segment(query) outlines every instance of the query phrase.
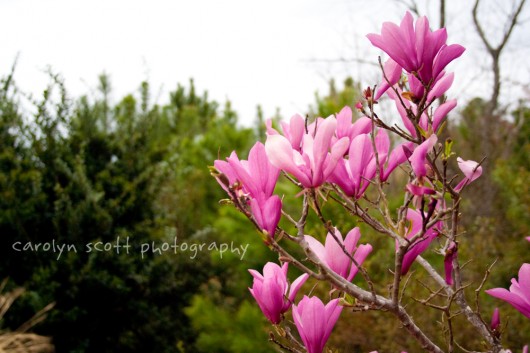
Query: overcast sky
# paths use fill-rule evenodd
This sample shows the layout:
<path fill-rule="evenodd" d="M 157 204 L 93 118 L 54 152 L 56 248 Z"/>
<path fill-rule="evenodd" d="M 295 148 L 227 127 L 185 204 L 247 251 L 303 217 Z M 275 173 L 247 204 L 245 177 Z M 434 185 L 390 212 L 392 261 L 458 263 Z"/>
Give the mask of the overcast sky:
<path fill-rule="evenodd" d="M 371 67 L 347 60 L 354 58 L 376 62 L 379 51 L 369 46 L 365 34 L 379 31 L 383 21 L 399 21 L 406 8 L 392 0 L 275 0 L 261 1 L 239 0 L 149 0 L 0 0 L 0 12 L 3 16 L 0 22 L 0 74 L 6 74 L 18 52 L 19 56 L 15 79 L 22 90 L 36 94 L 44 89 L 48 80 L 44 70 L 48 66 L 62 75 L 71 94 L 75 96 L 88 93 L 96 87 L 98 74 L 106 71 L 111 77 L 115 101 L 128 93 L 136 93 L 141 81 L 148 79 L 152 85 L 154 98 L 159 103 L 165 103 L 169 91 L 193 78 L 199 91 L 208 90 L 210 97 L 220 102 L 230 98 L 243 123 L 253 122 L 256 104 L 262 104 L 266 116 L 273 115 L 276 107 L 280 107 L 282 115 L 288 117 L 295 113 L 305 113 L 317 89 L 323 94 L 327 91 L 327 82 L 332 76 L 340 83 L 348 74 L 366 84 L 377 84 L 377 76 Z M 448 21 L 449 43 L 458 42 L 469 48 L 460 63 L 449 68 L 457 72 L 454 95 L 487 95 L 488 83 L 484 70 L 489 63 L 470 23 L 470 1 L 448 0 L 450 15 Z M 525 22 L 517 29 L 504 58 L 503 75 L 512 82 L 504 88 L 505 100 L 528 96 L 521 86 L 530 82 L 529 55 L 530 33 L 528 5 L 522 18 Z M 485 0 L 482 14 L 492 37 L 502 32 L 502 17 L 509 9 L 512 0 L 502 0 L 503 7 L 495 7 L 493 0 Z M 437 27 L 438 21 L 436 14 L 438 0 L 418 0 L 424 13 L 432 13 L 431 27 Z"/>

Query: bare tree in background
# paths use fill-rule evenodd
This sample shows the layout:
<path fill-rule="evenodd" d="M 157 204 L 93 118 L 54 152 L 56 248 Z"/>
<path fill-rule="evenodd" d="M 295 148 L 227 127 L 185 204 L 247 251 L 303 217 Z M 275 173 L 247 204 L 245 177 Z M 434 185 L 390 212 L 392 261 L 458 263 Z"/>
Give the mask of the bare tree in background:
<path fill-rule="evenodd" d="M 501 54 L 506 51 L 507 45 L 515 30 L 522 10 L 527 0 L 516 0 L 512 2 L 513 6 L 508 12 L 498 43 L 494 43 L 493 35 L 486 32 L 484 25 L 487 16 L 481 16 L 478 8 L 486 6 L 482 0 L 475 0 L 471 15 L 476 32 L 484 46 L 487 54 L 491 60 L 491 71 L 493 78 L 491 82 L 491 94 L 489 98 L 482 100 L 477 98 L 468 103 L 462 113 L 461 132 L 468 131 L 463 136 L 471 154 L 469 157 L 479 159 L 483 157 L 487 158 L 484 165 L 488 170 L 493 171 L 499 158 L 508 158 L 513 148 L 512 138 L 514 126 L 505 119 L 508 107 L 500 103 L 499 99 L 501 92 L 502 77 L 501 72 Z M 499 185 L 493 180 L 492 173 L 488 173 L 477 185 L 478 192 L 471 195 L 472 203 L 482 206 L 475 211 L 475 216 L 493 218 L 497 212 L 500 192 Z M 505 7 L 508 2 L 503 1 L 495 4 Z"/>
<path fill-rule="evenodd" d="M 493 79 L 492 92 L 488 108 L 490 115 L 493 115 L 499 106 L 499 97 L 501 86 L 500 57 L 508 42 L 518 21 L 519 16 L 525 4 L 526 0 L 521 0 L 509 16 L 502 38 L 499 44 L 495 46 L 487 36 L 484 30 L 478 15 L 478 9 L 480 5 L 480 0 L 476 0 L 473 8 L 472 15 L 474 25 L 477 32 L 488 53 L 491 57 L 492 63 L 491 67 L 494 75 Z"/>

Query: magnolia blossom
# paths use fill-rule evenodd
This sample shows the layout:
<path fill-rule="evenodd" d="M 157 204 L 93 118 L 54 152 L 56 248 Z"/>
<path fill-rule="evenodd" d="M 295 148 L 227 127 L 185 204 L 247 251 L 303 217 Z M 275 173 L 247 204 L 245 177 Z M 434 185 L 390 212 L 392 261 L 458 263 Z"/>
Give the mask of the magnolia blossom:
<path fill-rule="evenodd" d="M 344 193 L 357 199 L 363 195 L 369 185 L 371 180 L 375 177 L 377 169 L 376 159 L 371 138 L 369 134 L 361 134 L 354 137 L 349 147 L 348 158 L 344 158 L 339 160 L 335 169 L 327 180 L 338 185 L 344 192 Z M 408 160 L 404 148 L 411 148 L 413 144 L 408 142 L 398 145 L 390 153 L 390 140 L 386 131 L 381 128 L 377 133 L 375 139 L 375 144 L 377 152 L 377 159 L 379 163 L 380 180 L 383 182 L 387 180 L 392 172 L 401 164 Z"/>
<path fill-rule="evenodd" d="M 390 139 L 386 130 L 380 129 L 377 133 L 375 140 L 376 148 L 378 156 L 380 171 L 380 180 L 384 182 L 388 179 L 390 175 L 396 168 L 407 160 L 407 156 L 404 149 L 410 150 L 413 146 L 413 142 L 406 142 L 398 145 L 390 152 Z M 372 161 L 375 163 L 375 156 Z"/>
<path fill-rule="evenodd" d="M 482 167 L 477 162 L 470 160 L 466 161 L 459 157 L 457 159 L 458 165 L 462 172 L 464 173 L 465 177 L 454 189 L 456 192 L 461 191 L 464 187 L 472 182 L 481 176 L 482 172 Z"/>
<path fill-rule="evenodd" d="M 288 125 L 285 121 L 281 121 L 280 124 L 282 126 L 282 130 L 285 137 L 290 142 L 293 149 L 300 151 L 301 147 L 302 139 L 305 132 L 305 120 L 299 115 L 297 114 L 291 117 L 289 124 Z M 279 135 L 278 131 L 275 130 L 272 126 L 272 120 L 268 119 L 266 122 L 268 135 Z"/>
<path fill-rule="evenodd" d="M 383 71 L 384 75 L 382 83 L 381 83 L 377 92 L 373 99 L 377 101 L 390 87 L 391 87 L 398 83 L 401 77 L 402 71 L 402 67 L 397 64 L 391 57 L 385 63 L 383 67 Z"/>
<path fill-rule="evenodd" d="M 339 159 L 343 156 L 349 145 L 349 138 L 345 137 L 339 139 L 336 143 L 332 145 L 332 139 L 335 133 L 337 122 L 335 117 L 327 117 L 329 118 L 319 120 L 308 133 L 304 132 L 302 138 L 300 150 L 293 146 L 293 142 L 284 136 L 277 134 L 269 134 L 265 144 L 265 148 L 268 158 L 272 165 L 291 174 L 306 188 L 310 188 L 317 187 L 323 184 L 331 174 L 335 168 Z M 298 136 L 300 131 L 292 131 L 293 125 L 291 125 L 290 136 Z M 294 128 L 303 131 L 304 127 L 294 123 Z"/>
<path fill-rule="evenodd" d="M 293 305 L 292 316 L 304 345 L 308 353 L 322 353 L 325 345 L 342 311 L 343 307 L 339 305 L 339 299 L 333 299 L 325 306 L 318 297 L 311 297 L 304 296 L 302 300 L 297 305 Z"/>
<path fill-rule="evenodd" d="M 456 107 L 457 103 L 456 99 L 451 99 L 443 103 L 437 107 L 430 118 L 426 110 L 423 112 L 418 122 L 419 127 L 425 131 L 431 133 L 436 133 L 449 113 Z M 417 106 L 405 99 L 400 98 L 394 91 L 388 91 L 388 96 L 392 99 L 405 127 L 412 137 L 417 137 L 417 133 L 413 123 L 412 122 L 409 117 L 407 109 L 415 115 L 417 114 Z M 397 88 L 398 93 L 402 93 L 401 89 Z"/>
<path fill-rule="evenodd" d="M 530 318 L 530 263 L 526 263 L 521 266 L 518 275 L 518 281 L 514 278 L 512 278 L 511 283 L 510 290 L 503 288 L 494 288 L 484 291 L 488 294 L 499 299 L 506 301 L 522 314 L 529 318 Z"/>
<path fill-rule="evenodd" d="M 354 278 L 358 271 L 358 264 L 360 267 L 372 250 L 371 244 L 362 244 L 357 247 L 358 241 L 361 235 L 358 227 L 356 227 L 347 234 L 344 240 L 341 233 L 335 227 L 335 237 L 329 232 L 326 237 L 324 246 L 317 240 L 311 236 L 305 234 L 305 238 L 308 243 L 310 248 L 322 262 L 326 264 L 329 268 L 339 275 L 350 281 Z M 343 246 L 347 253 L 351 255 L 357 264 L 353 263 L 350 257 L 344 253 Z"/>
<path fill-rule="evenodd" d="M 374 177 L 376 170 L 376 165 L 372 161 L 374 155 L 372 143 L 369 135 L 365 134 L 361 134 L 353 139 L 349 147 L 348 158 L 340 158 L 333 172 L 329 177 L 329 181 L 338 185 L 347 195 L 357 198 L 361 197 L 370 183 L 369 180 Z"/>
<path fill-rule="evenodd" d="M 229 185 L 236 188 L 237 196 L 247 196 L 250 200 L 251 211 L 254 219 L 261 229 L 266 231 L 273 238 L 276 228 L 281 216 L 281 199 L 276 195 L 272 195 L 279 175 L 279 170 L 270 163 L 265 152 L 265 148 L 262 143 L 258 142 L 250 149 L 248 160 L 240 160 L 234 151 L 226 161 L 216 160 L 214 163 L 215 168 L 225 176 L 228 180 Z M 229 191 L 227 187 L 218 177 L 218 181 L 225 190 Z"/>
<path fill-rule="evenodd" d="M 249 271 L 254 278 L 253 285 L 249 290 L 257 302 L 260 308 L 269 321 L 275 324 L 280 323 L 282 314 L 286 312 L 291 306 L 299 289 L 305 282 L 310 275 L 304 274 L 299 277 L 291 284 L 290 289 L 287 278 L 288 263 L 284 263 L 281 268 L 276 263 L 268 262 L 263 269 L 263 275 L 256 271 L 251 269 Z"/>
<path fill-rule="evenodd" d="M 337 124 L 336 131 L 336 140 L 340 139 L 343 137 L 348 137 L 351 142 L 356 136 L 362 134 L 366 134 L 370 132 L 372 128 L 372 120 L 365 116 L 358 119 L 353 123 L 352 122 L 353 113 L 350 107 L 346 106 L 336 115 Z"/>
<path fill-rule="evenodd" d="M 443 75 L 443 69 L 452 61 L 462 55 L 466 49 L 458 44 L 446 45 L 447 33 L 444 27 L 433 32 L 429 29 L 429 23 L 426 17 L 418 18 L 414 27 L 412 16 L 408 11 L 399 26 L 390 22 L 385 22 L 382 27 L 381 34 L 368 34 L 367 37 L 373 45 L 386 52 L 395 63 L 385 64 L 385 72 L 391 84 L 397 83 L 397 76 L 398 66 L 406 71 L 413 76 L 417 75 L 424 85 L 436 85 Z M 379 97 L 382 92 L 376 93 Z"/>
<path fill-rule="evenodd" d="M 499 308 L 495 308 L 493 313 L 490 325 L 490 329 L 493 331 L 498 331 L 500 324 L 500 313 Z"/>
<path fill-rule="evenodd" d="M 437 229 L 441 228 L 442 223 L 438 222 L 437 224 L 427 230 L 424 235 L 413 243 L 409 245 L 409 247 L 403 258 L 401 274 L 404 275 L 408 272 L 412 264 L 418 256 L 426 250 L 434 239 L 439 235 Z M 420 232 L 422 230 L 423 220 L 419 210 L 408 209 L 407 214 L 407 218 L 411 223 L 410 227 L 407 229 L 406 238 L 410 239 Z M 396 252 L 399 248 L 399 244 L 396 240 Z"/>
<path fill-rule="evenodd" d="M 437 135 L 432 135 L 421 144 L 415 148 L 413 153 L 409 158 L 410 163 L 415 174 L 418 178 L 427 175 L 427 169 L 426 167 L 427 163 L 427 159 L 428 153 L 432 150 L 435 145 L 437 141 Z"/>
<path fill-rule="evenodd" d="M 260 202 L 256 199 L 250 200 L 251 211 L 254 219 L 261 229 L 267 232 L 267 235 L 273 238 L 275 234 L 277 226 L 281 217 L 282 202 L 278 195 L 274 195 L 262 202 Z"/>
<path fill-rule="evenodd" d="M 437 194 L 435 190 L 431 188 L 426 186 L 409 183 L 409 184 L 406 185 L 406 190 L 413 195 L 421 197 L 425 195 L 432 195 Z"/>

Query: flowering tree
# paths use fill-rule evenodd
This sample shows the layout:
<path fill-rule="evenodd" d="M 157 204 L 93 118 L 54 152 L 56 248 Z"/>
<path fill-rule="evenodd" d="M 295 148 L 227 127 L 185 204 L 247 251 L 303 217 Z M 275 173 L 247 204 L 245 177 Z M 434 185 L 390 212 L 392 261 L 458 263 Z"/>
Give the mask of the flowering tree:
<path fill-rule="evenodd" d="M 368 39 L 390 57 L 381 65 L 383 78 L 378 87 L 368 87 L 355 107 L 364 115 L 352 122 L 352 110 L 347 106 L 334 116 L 309 121 L 298 115 L 281 124 L 281 133 L 268 122 L 266 144 L 257 142 L 250 151 L 247 160 L 241 160 L 234 152 L 225 160 L 215 160 L 213 174 L 230 198 L 230 202 L 255 225 L 267 246 L 278 254 L 281 265 L 267 262 L 262 271 L 249 270 L 254 280 L 250 291 L 268 320 L 275 325 L 281 341 L 271 334 L 271 340 L 284 350 L 294 352 L 321 353 L 343 309 L 388 311 L 428 352 L 453 352 L 458 345 L 453 336 L 453 319 L 461 314 L 483 339 L 489 352 L 506 352 L 501 343 L 498 309 L 489 324 L 483 318 L 477 301 L 474 310 L 466 297 L 458 251 L 460 246 L 459 211 L 464 190 L 482 174 L 481 162 L 455 158 L 463 175 L 453 175 L 448 165 L 457 155 L 452 150 L 452 141 L 438 141 L 447 115 L 457 104 L 457 100 L 443 98 L 453 83 L 454 73 L 446 71 L 447 65 L 462 55 L 465 49 L 457 44 L 446 44 L 447 34 L 444 28 L 432 32 L 426 17 L 414 20 L 408 12 L 400 24 L 384 23 L 380 34 L 368 34 Z M 347 231 L 323 213 L 325 203 L 336 203 L 350 216 L 365 224 L 394 244 L 392 278 L 388 293 L 377 291 L 369 273 L 361 266 L 373 249 L 372 244 L 360 244 L 362 236 L 359 227 Z M 432 337 L 437 334 L 417 325 L 401 300 L 407 287 L 409 269 L 415 263 L 422 266 L 439 287 L 420 303 L 441 312 L 446 346 L 437 345 Z M 523 264 L 509 291 L 501 288 L 487 290 L 488 294 L 508 302 L 525 316 L 530 317 L 530 264 Z M 297 216 L 282 209 L 282 195 L 273 194 L 280 175 L 296 186 L 301 209 Z M 327 303 L 308 291 L 296 304 L 296 296 L 310 276 L 331 286 Z M 390 207 L 386 193 L 391 177 L 397 169 L 405 171 L 406 178 L 393 178 L 391 182 L 402 183 L 403 201 L 397 208 Z M 393 101 L 403 125 L 391 124 L 390 119 L 380 118 L 376 103 L 385 96 Z M 319 218 L 326 236 L 322 244 L 317 234 L 307 234 L 306 225 L 309 214 Z M 434 240 L 443 259 L 443 270 L 423 258 L 422 253 L 434 245 Z M 289 284 L 287 274 L 289 263 L 305 273 Z M 289 243 L 295 243 L 304 253 L 300 256 Z M 487 280 L 487 274 L 475 292 L 481 292 Z M 363 276 L 360 284 L 351 283 L 356 275 Z M 290 310 L 294 324 L 283 315 Z M 297 328 L 299 339 L 292 333 L 293 326 Z M 282 217 L 286 226 L 279 226 Z"/>

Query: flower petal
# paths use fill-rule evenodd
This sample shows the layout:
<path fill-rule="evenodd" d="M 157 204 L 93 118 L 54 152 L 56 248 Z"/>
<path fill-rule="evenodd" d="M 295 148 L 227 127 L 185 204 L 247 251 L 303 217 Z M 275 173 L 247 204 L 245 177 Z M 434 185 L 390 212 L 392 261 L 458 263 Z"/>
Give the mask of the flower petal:
<path fill-rule="evenodd" d="M 431 135 L 430 137 L 417 147 L 416 147 L 409 160 L 411 164 L 413 170 L 417 177 L 421 177 L 427 175 L 427 170 L 425 166 L 427 162 L 427 156 L 437 142 L 437 135 Z"/>

